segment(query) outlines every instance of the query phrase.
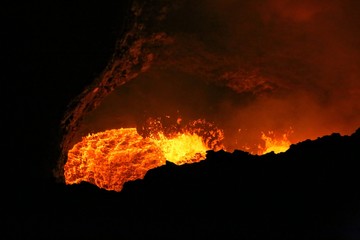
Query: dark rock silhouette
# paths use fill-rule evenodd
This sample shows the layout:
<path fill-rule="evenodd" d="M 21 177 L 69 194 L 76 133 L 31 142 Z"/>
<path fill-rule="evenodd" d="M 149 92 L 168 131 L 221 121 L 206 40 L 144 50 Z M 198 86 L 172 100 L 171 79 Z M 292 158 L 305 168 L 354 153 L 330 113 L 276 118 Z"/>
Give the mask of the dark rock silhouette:
<path fill-rule="evenodd" d="M 25 238 L 35 237 L 39 239 L 198 239 L 206 238 L 215 239 L 356 239 L 359 235 L 360 192 L 358 188 L 360 182 L 359 165 L 360 128 L 350 136 L 341 136 L 337 134 L 322 137 L 312 141 L 308 140 L 294 145 L 285 153 L 254 156 L 242 151 L 227 152 L 223 151 L 208 151 L 206 160 L 197 163 L 178 166 L 169 162 L 165 165 L 148 171 L 144 179 L 126 183 L 122 192 L 106 191 L 88 183 L 68 186 L 61 184 L 50 184 L 45 192 L 39 193 L 34 207 L 24 212 L 23 234 Z"/>

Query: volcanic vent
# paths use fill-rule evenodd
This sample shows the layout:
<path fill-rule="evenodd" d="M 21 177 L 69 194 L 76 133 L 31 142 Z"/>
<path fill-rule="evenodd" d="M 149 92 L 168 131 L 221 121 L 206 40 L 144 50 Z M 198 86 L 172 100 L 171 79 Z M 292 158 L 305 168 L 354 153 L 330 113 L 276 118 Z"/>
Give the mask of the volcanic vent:
<path fill-rule="evenodd" d="M 106 189 L 120 191 L 124 182 L 142 178 L 149 169 L 165 164 L 166 160 L 179 164 L 195 162 L 205 159 L 207 150 L 221 150 L 232 151 L 239 149 L 255 154 L 286 151 L 290 144 L 334 132 L 346 134 L 352 133 L 360 124 L 359 49 L 354 47 L 359 40 L 356 23 L 357 14 L 344 16 L 344 11 L 351 9 L 350 3 L 337 1 L 329 3 L 319 3 L 288 1 L 282 3 L 270 0 L 260 3 L 256 1 L 201 1 L 196 3 L 184 0 L 173 2 L 134 1 L 128 14 L 126 28 L 116 44 L 116 50 L 106 69 L 70 105 L 62 123 L 63 130 L 62 153 L 56 172 L 57 177 L 69 184 L 87 181 Z"/>

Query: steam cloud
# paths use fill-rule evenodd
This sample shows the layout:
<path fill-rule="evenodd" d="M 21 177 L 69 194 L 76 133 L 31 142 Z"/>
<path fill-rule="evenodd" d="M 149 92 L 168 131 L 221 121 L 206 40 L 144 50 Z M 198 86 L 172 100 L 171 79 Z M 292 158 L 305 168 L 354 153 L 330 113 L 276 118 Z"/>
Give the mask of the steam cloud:
<path fill-rule="evenodd" d="M 294 131 L 290 139 L 295 142 L 335 132 L 350 134 L 360 126 L 360 14 L 360 1 L 323 1 L 269 0 L 265 1 L 207 0 L 195 1 L 186 0 L 172 3 L 159 14 L 159 24 L 153 28 L 165 33 L 172 39 L 172 43 L 160 50 L 161 54 L 146 73 L 140 74 L 138 78 L 116 90 L 105 99 L 100 107 L 91 113 L 85 120 L 82 133 L 118 127 L 132 127 L 147 116 L 181 116 L 184 120 L 189 119 L 204 118 L 214 122 L 225 131 L 225 144 L 230 149 L 238 148 L 245 144 L 251 145 L 259 141 L 260 132 L 269 130 L 286 131 L 291 127 Z"/>

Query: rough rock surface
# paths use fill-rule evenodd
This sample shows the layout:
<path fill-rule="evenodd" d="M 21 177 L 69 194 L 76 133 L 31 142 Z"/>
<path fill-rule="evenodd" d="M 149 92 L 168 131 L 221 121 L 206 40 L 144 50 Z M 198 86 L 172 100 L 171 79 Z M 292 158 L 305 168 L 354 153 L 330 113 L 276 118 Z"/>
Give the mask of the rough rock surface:
<path fill-rule="evenodd" d="M 350 136 L 342 136 L 336 133 L 312 141 L 308 140 L 294 145 L 285 153 L 256 156 L 240 151 L 229 152 L 221 151 L 217 152 L 209 151 L 206 160 L 197 163 L 178 166 L 170 163 L 149 171 L 143 180 L 126 183 L 122 192 L 105 191 L 87 183 L 77 185 L 49 184 L 44 192 L 32 193 L 35 197 L 32 207 L 23 212 L 24 220 L 22 232 L 24 236 L 40 239 L 94 238 L 115 239 L 302 239 L 356 239 L 359 235 L 360 194 L 358 187 L 360 183 L 359 164 L 360 129 Z"/>

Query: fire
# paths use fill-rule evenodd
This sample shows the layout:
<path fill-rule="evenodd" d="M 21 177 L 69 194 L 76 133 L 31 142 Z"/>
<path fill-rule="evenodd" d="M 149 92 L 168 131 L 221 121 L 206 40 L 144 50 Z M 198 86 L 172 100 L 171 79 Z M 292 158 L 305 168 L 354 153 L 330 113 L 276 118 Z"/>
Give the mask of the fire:
<path fill-rule="evenodd" d="M 206 146 L 201 137 L 195 134 L 185 133 L 181 133 L 183 134 L 178 134 L 174 137 L 170 139 L 161 134 L 159 138 L 154 140 L 155 144 L 161 149 L 163 154 L 167 160 L 172 162 L 176 164 L 180 164 L 189 162 L 190 163 L 198 161 L 205 159 L 205 152 L 210 149 Z"/>
<path fill-rule="evenodd" d="M 147 170 L 165 164 L 166 160 L 164 155 L 155 143 L 150 139 L 144 138 L 137 133 L 136 128 L 123 128 L 121 129 L 114 129 L 89 135 L 83 138 L 81 142 L 77 143 L 68 153 L 68 159 L 64 167 L 66 184 L 72 184 L 79 183 L 83 181 L 89 182 L 107 190 L 111 190 L 120 191 L 125 182 L 137 179 L 143 178 Z"/>
<path fill-rule="evenodd" d="M 108 130 L 83 137 L 81 142 L 77 143 L 73 147 L 68 153 L 68 159 L 64 167 L 65 177 L 66 184 L 75 184 L 83 181 L 91 183 L 97 186 L 108 190 L 121 191 L 125 182 L 143 178 L 148 170 L 152 169 L 165 164 L 167 160 L 179 165 L 181 164 L 197 162 L 205 159 L 206 151 L 211 149 L 216 150 L 222 147 L 219 144 L 222 138 L 222 132 L 218 130 L 209 131 L 210 135 L 206 135 L 200 136 L 201 130 L 192 128 L 200 124 L 210 126 L 203 121 L 195 121 L 183 129 L 176 132 L 164 133 L 162 126 L 154 132 L 154 128 L 147 137 L 142 136 L 138 133 L 136 128 L 125 128 Z M 152 121 L 150 126 L 159 125 L 159 121 Z M 217 137 L 217 139 L 211 139 L 211 137 Z"/>
<path fill-rule="evenodd" d="M 175 124 L 164 126 L 160 119 L 149 119 L 142 128 L 124 128 L 108 130 L 101 132 L 90 134 L 77 143 L 73 147 L 68 153 L 68 158 L 64 168 L 65 184 L 75 184 L 85 181 L 107 190 L 121 191 L 125 182 L 131 181 L 139 179 L 143 179 L 147 171 L 165 164 L 167 160 L 178 165 L 197 162 L 205 159 L 206 151 L 225 149 L 221 142 L 224 138 L 223 131 L 215 127 L 214 125 L 203 120 L 197 120 L 183 126 L 179 123 L 183 122 L 178 118 Z M 273 131 L 269 131 L 268 134 L 262 133 L 261 139 L 265 142 L 265 147 L 258 145 L 258 154 L 261 155 L 272 151 L 276 153 L 287 151 L 291 143 L 287 137 L 293 132 L 289 131 L 281 135 L 281 137 L 276 137 Z"/>
<path fill-rule="evenodd" d="M 277 153 L 284 152 L 288 150 L 291 144 L 291 143 L 288 138 L 289 136 L 292 132 L 290 129 L 289 131 L 281 135 L 281 137 L 276 137 L 273 131 L 269 131 L 267 136 L 265 133 L 262 133 L 261 139 L 266 142 L 265 143 L 265 147 L 259 146 L 261 145 L 258 146 L 259 150 L 259 155 L 265 154 L 271 152 Z"/>

